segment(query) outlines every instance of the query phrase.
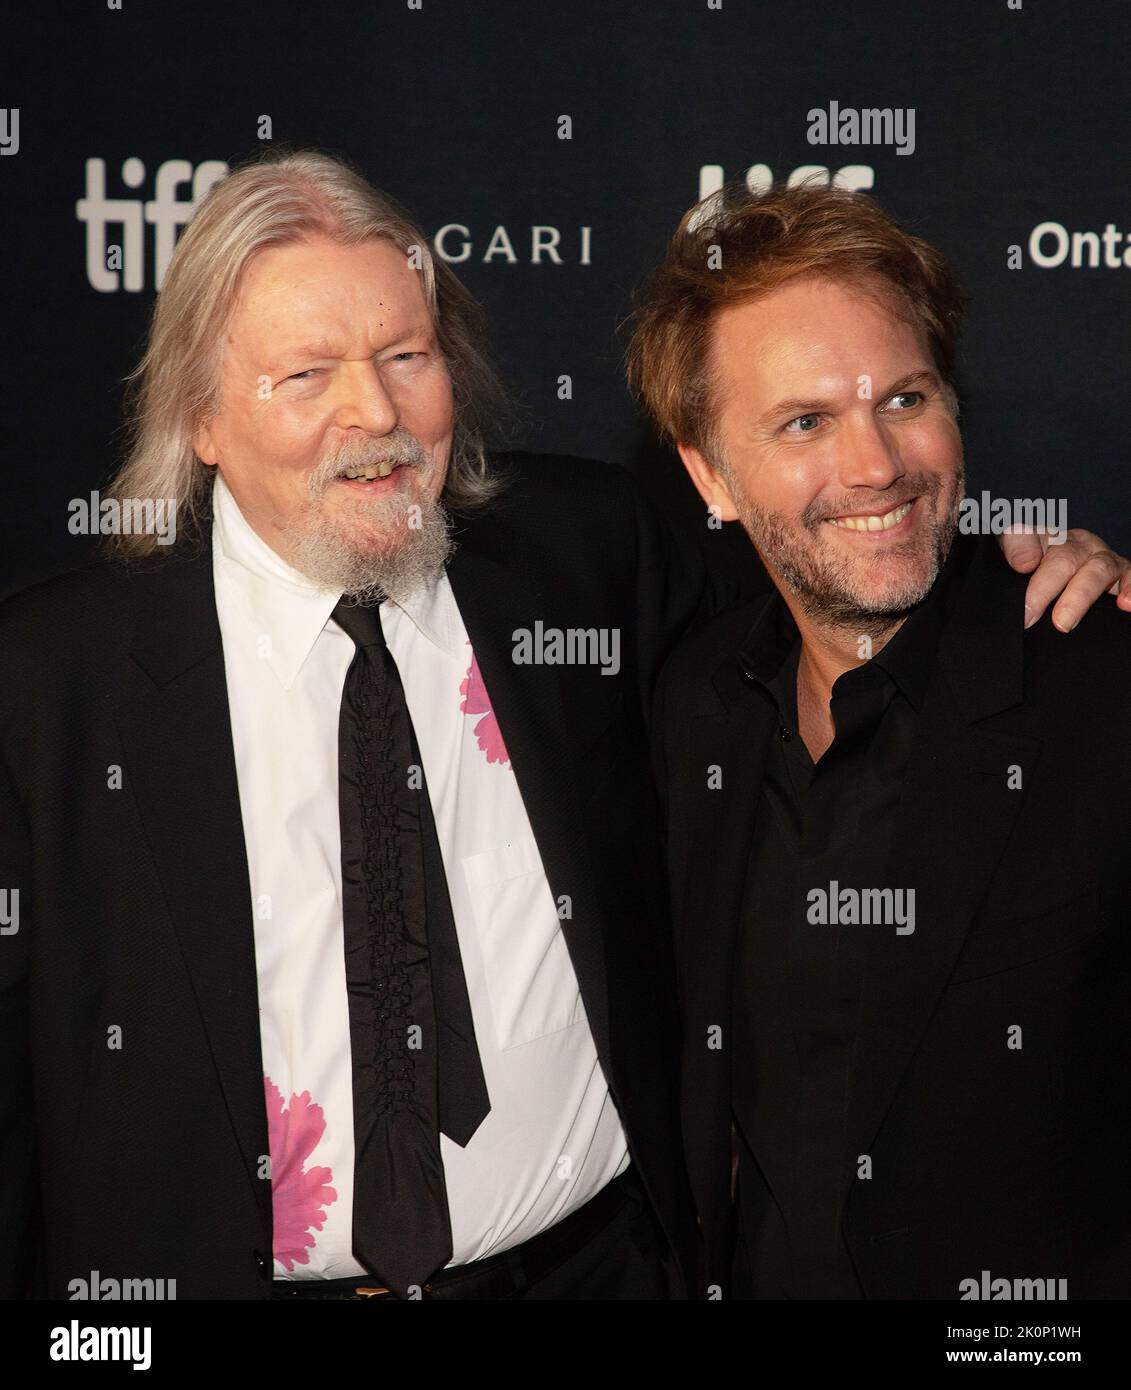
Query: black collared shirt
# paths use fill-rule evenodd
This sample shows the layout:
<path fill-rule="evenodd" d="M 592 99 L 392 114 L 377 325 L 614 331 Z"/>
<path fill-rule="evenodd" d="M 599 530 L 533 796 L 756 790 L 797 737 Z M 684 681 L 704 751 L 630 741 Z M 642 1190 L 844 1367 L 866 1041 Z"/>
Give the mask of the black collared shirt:
<path fill-rule="evenodd" d="M 832 688 L 833 741 L 815 766 L 797 730 L 796 680 L 801 641 L 789 609 L 775 593 L 738 658 L 756 692 L 774 704 L 777 726 L 769 747 L 760 793 L 734 977 L 734 1118 L 738 1135 L 741 1247 L 736 1272 L 743 1283 L 748 1269 L 755 1298 L 858 1298 L 862 1295 L 842 1233 L 843 1198 L 859 1157 L 845 1153 L 845 1127 L 861 994 L 870 946 L 877 931 L 899 944 L 894 925 L 828 925 L 809 922 L 810 892 L 902 887 L 898 865 L 889 861 L 904 777 L 940 634 L 970 551 L 956 545 L 928 595 L 874 658 L 840 676 Z"/>

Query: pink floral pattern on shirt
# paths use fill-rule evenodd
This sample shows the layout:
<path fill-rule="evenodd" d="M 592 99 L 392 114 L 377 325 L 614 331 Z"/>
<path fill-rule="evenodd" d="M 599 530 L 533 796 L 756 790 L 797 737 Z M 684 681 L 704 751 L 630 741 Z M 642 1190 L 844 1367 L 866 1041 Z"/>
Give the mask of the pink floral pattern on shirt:
<path fill-rule="evenodd" d="M 326 1219 L 325 1208 L 338 1198 L 335 1189 L 328 1185 L 332 1179 L 331 1169 L 321 1165 L 304 1170 L 305 1162 L 321 1139 L 326 1127 L 322 1107 L 314 1103 L 308 1091 L 292 1096 L 289 1107 L 285 1106 L 281 1092 L 265 1074 L 264 1079 L 268 1122 L 273 1214 L 273 1254 L 288 1271 L 309 1263 L 309 1251 L 317 1242 L 311 1228 L 321 1231 Z"/>
<path fill-rule="evenodd" d="M 459 709 L 466 715 L 481 715 L 474 727 L 474 733 L 479 747 L 486 756 L 487 762 L 503 764 L 509 762 L 509 756 L 473 651 L 467 675 L 460 685 L 460 694 L 464 697 Z"/>

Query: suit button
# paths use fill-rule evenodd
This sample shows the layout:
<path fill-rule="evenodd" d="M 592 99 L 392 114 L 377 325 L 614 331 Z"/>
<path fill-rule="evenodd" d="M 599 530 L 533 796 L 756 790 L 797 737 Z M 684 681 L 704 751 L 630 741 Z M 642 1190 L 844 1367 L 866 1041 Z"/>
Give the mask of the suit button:
<path fill-rule="evenodd" d="M 779 725 L 779 734 L 782 741 L 787 742 L 791 741 L 792 735 L 788 727 L 783 724 Z"/>
<path fill-rule="evenodd" d="M 262 1279 L 269 1279 L 272 1277 L 272 1261 L 261 1251 L 256 1249 L 252 1251 L 258 1273 Z"/>

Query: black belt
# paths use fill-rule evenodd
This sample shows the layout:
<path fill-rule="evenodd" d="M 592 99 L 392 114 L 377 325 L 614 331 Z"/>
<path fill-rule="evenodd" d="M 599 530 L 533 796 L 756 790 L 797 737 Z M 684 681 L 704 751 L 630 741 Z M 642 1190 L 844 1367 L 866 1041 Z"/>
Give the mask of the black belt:
<path fill-rule="evenodd" d="M 478 1261 L 442 1269 L 422 1288 L 425 1297 L 439 1289 L 450 1290 L 449 1297 L 477 1299 L 512 1298 L 551 1272 L 606 1227 L 631 1201 L 646 1202 L 642 1185 L 632 1166 L 605 1186 L 596 1196 L 551 1228 L 510 1249 Z M 272 1299 L 394 1299 L 398 1296 L 366 1275 L 341 1279 L 273 1280 Z"/>

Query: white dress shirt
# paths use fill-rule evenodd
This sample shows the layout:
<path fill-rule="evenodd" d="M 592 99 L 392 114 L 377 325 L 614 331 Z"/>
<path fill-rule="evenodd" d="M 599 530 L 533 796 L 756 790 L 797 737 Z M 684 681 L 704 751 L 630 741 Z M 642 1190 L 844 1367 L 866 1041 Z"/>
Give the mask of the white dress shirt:
<path fill-rule="evenodd" d="M 250 527 L 221 476 L 214 487 L 213 566 L 252 901 L 261 1037 L 270 1134 L 275 1278 L 338 1278 L 367 1273 L 352 1256 L 353 1091 L 343 943 L 337 757 L 340 700 L 355 644 L 329 617 L 340 595 L 322 590 L 286 563 Z M 447 575 L 403 606 L 385 602 L 379 611 L 386 640 L 400 672 L 430 791 L 491 1110 L 465 1149 L 440 1136 L 456 1265 L 497 1253 L 545 1230 L 594 1195 L 629 1164 L 626 1140 L 600 1066 L 540 855 Z"/>

